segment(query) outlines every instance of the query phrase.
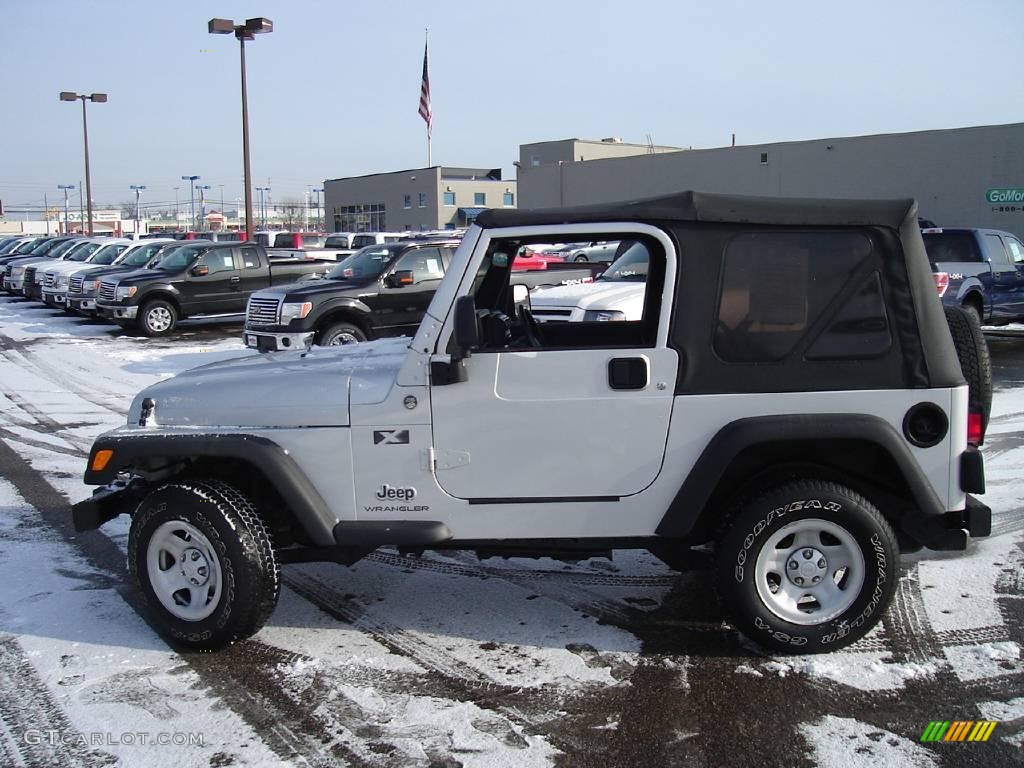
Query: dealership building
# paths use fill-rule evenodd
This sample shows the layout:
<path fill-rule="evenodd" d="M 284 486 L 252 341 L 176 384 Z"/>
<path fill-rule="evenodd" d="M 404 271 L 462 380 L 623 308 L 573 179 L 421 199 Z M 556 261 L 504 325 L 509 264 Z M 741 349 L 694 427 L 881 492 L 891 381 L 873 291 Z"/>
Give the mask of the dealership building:
<path fill-rule="evenodd" d="M 515 208 L 517 203 L 517 182 L 502 180 L 502 170 L 435 166 L 433 167 L 326 180 L 324 186 L 328 229 L 347 232 L 440 230 L 461 228 L 471 224 L 480 213 L 489 208 Z"/>
<path fill-rule="evenodd" d="M 795 197 L 884 198 L 914 197 L 919 203 L 919 215 L 941 226 L 965 226 L 1003 229 L 1024 237 L 1024 123 L 690 150 L 621 143 L 614 139 L 590 142 L 572 139 L 521 145 L 518 166 L 520 208 L 531 208 L 586 204 L 647 197 L 689 189 L 708 192 Z"/>

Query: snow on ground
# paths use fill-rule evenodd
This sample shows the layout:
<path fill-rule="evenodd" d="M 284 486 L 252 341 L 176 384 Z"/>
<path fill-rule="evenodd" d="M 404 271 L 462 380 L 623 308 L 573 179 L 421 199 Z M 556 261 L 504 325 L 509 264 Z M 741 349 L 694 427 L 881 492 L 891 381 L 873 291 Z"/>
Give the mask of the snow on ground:
<path fill-rule="evenodd" d="M 208 659 L 176 654 L 146 625 L 131 601 L 138 597 L 123 570 L 129 522 L 125 517 L 103 526 L 118 561 L 102 572 L 37 521 L 37 514 L 7 482 L 0 482 L 0 701 L 9 692 L 15 705 L 0 705 L 0 762 L 28 753 L 30 764 L 118 761 L 125 765 L 199 764 L 238 765 L 318 764 L 514 766 L 586 763 L 588 751 L 645 750 L 662 743 L 681 751 L 743 728 L 744 713 L 762 705 L 756 696 L 808 698 L 822 703 L 780 737 L 782 765 L 807 757 L 822 766 L 937 765 L 941 756 L 915 742 L 928 719 L 985 718 L 1021 722 L 1024 703 L 1004 692 L 1024 688 L 1020 633 L 1006 619 L 1008 584 L 1024 584 L 1023 529 L 1024 389 L 1003 389 L 996 396 L 985 457 L 996 535 L 963 553 L 923 553 L 908 559 L 900 590 L 909 596 L 876 631 L 851 648 L 823 656 L 765 657 L 724 628 L 706 580 L 681 578 L 645 552 L 617 552 L 613 562 L 596 559 L 570 565 L 553 560 L 479 559 L 467 553 L 427 553 L 419 560 L 381 551 L 350 568 L 327 564 L 288 566 L 277 612 L 254 640 Z M 0 297 L 0 437 L 59 493 L 77 501 L 92 491 L 80 481 L 86 453 L 95 435 L 123 423 L 130 400 L 144 386 L 190 367 L 248 354 L 233 331 L 192 329 L 169 341 L 129 337 L 102 326 Z M 851 717 L 844 700 L 886 702 L 903 689 L 944 691 L 948 672 L 971 688 L 963 712 L 924 712 L 906 721 L 880 723 L 872 705 Z M 115 735 L 91 754 L 25 752 L 17 701 L 25 712 L 49 712 L 62 728 Z M 711 728 L 679 715 L 662 731 L 645 731 L 665 709 L 684 711 L 687 697 L 699 700 L 709 686 L 738 692 L 733 700 L 710 699 L 721 713 Z M 118 734 L 194 730 L 205 733 L 204 745 L 154 749 L 120 742 Z M 695 765 L 729 764 L 734 747 L 706 748 L 690 761 Z M 699 606 L 694 616 L 666 617 L 667 602 Z M 1021 747 L 1020 725 L 995 731 L 1006 745 Z M 14 682 L 28 674 L 24 696 Z M 685 640 L 665 647 L 667 633 Z"/>

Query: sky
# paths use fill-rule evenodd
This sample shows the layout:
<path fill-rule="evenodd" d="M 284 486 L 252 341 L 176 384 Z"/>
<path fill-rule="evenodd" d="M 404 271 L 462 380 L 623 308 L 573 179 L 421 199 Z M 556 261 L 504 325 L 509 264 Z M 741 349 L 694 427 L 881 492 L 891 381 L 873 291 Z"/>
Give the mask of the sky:
<path fill-rule="evenodd" d="M 59 102 L 59 91 L 107 92 L 109 103 L 88 105 L 94 201 L 115 204 L 135 198 L 130 185 L 147 185 L 141 201 L 151 205 L 189 199 L 184 175 L 199 175 L 215 201 L 222 192 L 229 210 L 243 194 L 238 43 L 232 37 L 207 34 L 208 19 L 266 16 L 275 30 L 246 45 L 253 184 L 270 187 L 273 201 L 297 200 L 325 179 L 426 166 L 425 124 L 417 114 L 425 29 L 429 28 L 434 165 L 501 167 L 513 179 L 519 144 L 549 140 L 617 136 L 629 142 L 700 148 L 754 143 L 1021 122 L 1020 54 L 1024 9 L 1022 0 L 860 0 L 856 3 L 792 0 L 536 1 L 503 3 L 289 0 L 156 2 L 152 0 L 0 0 L 0 65 L 4 119 L 0 121 L 0 199 L 8 209 L 62 199 L 57 184 L 79 184 L 84 174 L 80 104 Z"/>

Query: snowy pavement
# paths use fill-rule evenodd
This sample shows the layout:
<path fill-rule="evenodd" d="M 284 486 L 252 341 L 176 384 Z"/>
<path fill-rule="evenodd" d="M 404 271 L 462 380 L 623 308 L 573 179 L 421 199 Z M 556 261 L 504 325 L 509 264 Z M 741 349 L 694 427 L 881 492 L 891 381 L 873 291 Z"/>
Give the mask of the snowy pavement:
<path fill-rule="evenodd" d="M 895 601 L 878 629 L 853 647 L 826 656 L 766 656 L 724 625 L 708 572 L 676 573 L 645 553 L 617 552 L 614 562 L 594 560 L 571 566 L 549 560 L 479 560 L 472 555 L 431 553 L 417 559 L 382 550 L 351 567 L 323 564 L 286 566 L 280 606 L 258 636 L 217 654 L 182 653 L 168 646 L 147 624 L 145 607 L 125 568 L 127 518 L 85 535 L 73 532 L 67 507 L 92 491 L 80 481 L 87 451 L 95 435 L 122 423 L 132 395 L 151 382 L 199 364 L 246 353 L 235 328 L 191 328 L 168 340 L 150 341 L 5 296 L 0 307 L 0 765 L 418 766 L 948 766 L 1024 764 L 1024 363 L 1024 339 L 1011 333 L 991 339 L 998 387 L 985 455 L 995 534 L 962 553 L 923 553 L 907 558 Z M 1000 720 L 988 743 L 920 743 L 930 720 Z"/>

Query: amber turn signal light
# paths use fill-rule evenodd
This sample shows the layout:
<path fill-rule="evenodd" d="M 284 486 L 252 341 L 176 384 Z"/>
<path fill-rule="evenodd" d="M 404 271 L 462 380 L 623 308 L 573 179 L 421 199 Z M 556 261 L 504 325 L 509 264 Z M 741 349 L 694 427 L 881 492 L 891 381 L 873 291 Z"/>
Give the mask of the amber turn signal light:
<path fill-rule="evenodd" d="M 91 464 L 91 470 L 95 472 L 100 472 L 105 469 L 113 456 L 113 450 L 108 449 L 104 449 L 96 452 L 93 456 Z"/>

